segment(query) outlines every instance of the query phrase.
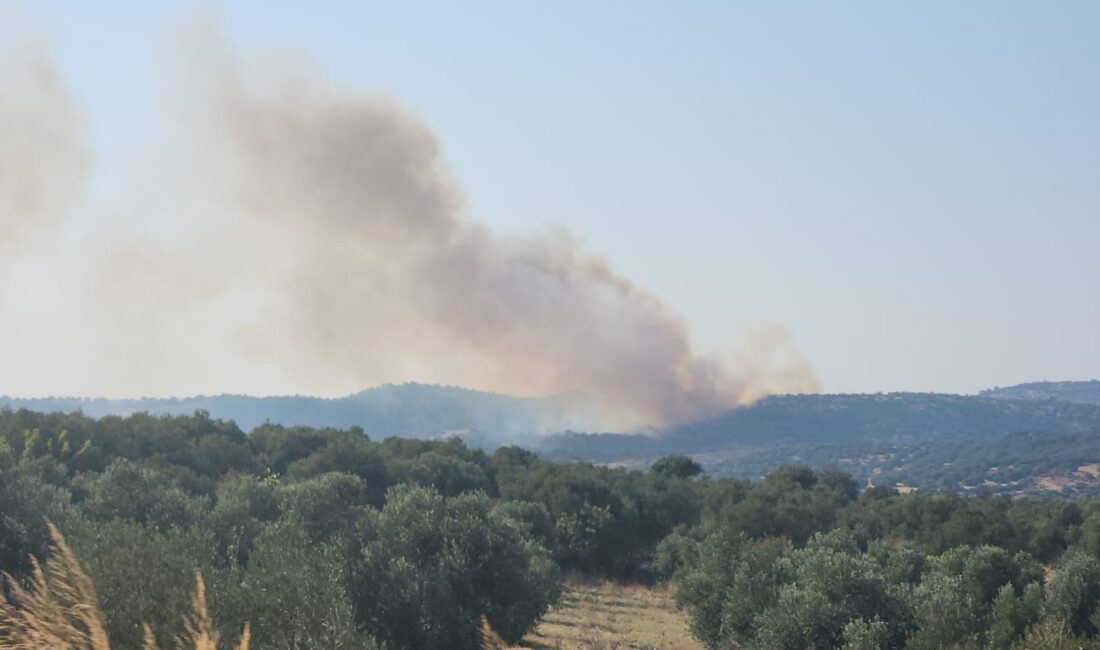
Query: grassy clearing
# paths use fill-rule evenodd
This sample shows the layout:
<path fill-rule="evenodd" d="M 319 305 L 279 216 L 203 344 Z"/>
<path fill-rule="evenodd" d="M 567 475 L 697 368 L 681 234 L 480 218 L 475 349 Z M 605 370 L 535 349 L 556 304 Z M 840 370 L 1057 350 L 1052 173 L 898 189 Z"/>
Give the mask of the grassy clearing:
<path fill-rule="evenodd" d="M 560 604 L 550 611 L 539 626 L 524 639 L 524 644 L 518 648 L 533 650 L 615 650 L 636 649 L 659 650 L 701 650 L 702 646 L 690 637 L 685 615 L 678 610 L 667 587 L 652 587 L 606 583 L 569 582 Z"/>

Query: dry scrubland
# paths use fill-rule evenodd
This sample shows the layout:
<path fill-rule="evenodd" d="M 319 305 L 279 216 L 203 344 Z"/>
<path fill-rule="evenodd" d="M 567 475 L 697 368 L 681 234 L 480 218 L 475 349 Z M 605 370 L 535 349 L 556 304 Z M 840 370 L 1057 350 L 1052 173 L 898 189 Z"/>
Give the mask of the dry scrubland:
<path fill-rule="evenodd" d="M 701 650 L 701 646 L 690 637 L 685 616 L 676 607 L 668 588 L 572 581 L 567 586 L 560 603 L 549 611 L 539 626 L 524 639 L 524 645 L 516 647 L 525 650 L 605 650 L 636 649 L 659 650 Z"/>

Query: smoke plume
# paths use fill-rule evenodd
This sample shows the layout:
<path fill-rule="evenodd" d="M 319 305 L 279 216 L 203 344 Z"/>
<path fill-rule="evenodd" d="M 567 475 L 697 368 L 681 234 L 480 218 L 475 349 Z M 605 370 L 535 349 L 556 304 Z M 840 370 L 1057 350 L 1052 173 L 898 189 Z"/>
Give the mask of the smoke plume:
<path fill-rule="evenodd" d="M 775 391 L 814 391 L 818 382 L 783 330 L 774 330 L 757 349 L 737 351 L 726 361 L 699 354 L 692 346 L 685 322 L 657 297 L 625 278 L 561 227 L 522 237 L 496 235 L 467 214 L 464 198 L 449 173 L 437 138 L 422 121 L 387 96 L 332 89 L 302 65 L 257 66 L 241 61 L 221 37 L 204 30 L 192 44 L 182 108 L 171 131 L 183 132 L 167 165 L 143 191 L 164 215 L 174 210 L 181 224 L 170 236 L 128 234 L 100 243 L 87 295 L 96 295 L 95 328 L 113 359 L 139 356 L 142 367 L 170 364 L 159 373 L 187 373 L 206 347 L 288 375 L 309 392 L 338 393 L 385 381 L 428 380 L 525 395 L 583 393 L 613 425 L 665 425 L 710 415 Z M 72 134 L 43 127 L 22 133 L 21 149 L 42 153 L 40 164 L 0 186 L 5 228 L 17 213 L 43 219 L 58 212 L 52 193 L 35 194 L 49 176 L 74 177 L 82 161 L 65 147 Z M 40 93 L 56 93 L 55 81 L 41 82 Z"/>
<path fill-rule="evenodd" d="M 17 252 L 17 246 L 53 225 L 76 203 L 87 166 L 79 117 L 49 57 L 42 50 L 27 47 L 0 52 L 0 145 L 0 272 L 7 258 Z"/>

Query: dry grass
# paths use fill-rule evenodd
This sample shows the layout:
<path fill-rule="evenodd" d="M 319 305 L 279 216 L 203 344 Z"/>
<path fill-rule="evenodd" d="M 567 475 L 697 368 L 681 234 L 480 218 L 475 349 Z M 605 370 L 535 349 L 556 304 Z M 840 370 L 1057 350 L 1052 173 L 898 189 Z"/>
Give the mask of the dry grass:
<path fill-rule="evenodd" d="M 9 576 L 5 575 L 11 589 L 12 601 L 0 591 L 0 647 L 15 650 L 111 650 L 94 585 L 56 527 L 49 524 L 53 551 L 45 569 L 32 557 L 33 571 L 30 587 L 24 588 Z M 201 575 L 197 575 L 197 586 L 190 615 L 185 617 L 185 634 L 176 643 L 180 650 L 217 650 L 218 635 L 209 616 L 205 600 L 205 587 Z M 144 650 L 157 650 L 156 640 L 151 630 L 146 624 Z M 249 630 L 247 625 L 235 650 L 249 650 Z"/>
<path fill-rule="evenodd" d="M 482 616 L 480 620 L 479 634 L 481 641 L 480 646 L 481 650 L 508 650 L 508 645 L 492 628 L 489 623 L 486 616 Z"/>
<path fill-rule="evenodd" d="M 93 584 L 56 528 L 51 523 L 50 530 L 54 545 L 53 559 L 45 569 L 32 557 L 33 571 L 31 585 L 26 589 L 6 575 L 15 603 L 10 601 L 0 592 L 0 645 L 5 648 L 35 650 L 57 649 L 88 650 L 108 650 L 109 644 Z"/>
<path fill-rule="evenodd" d="M 684 614 L 677 609 L 668 588 L 608 583 L 596 584 L 573 582 L 567 584 L 561 603 L 547 614 L 542 623 L 524 639 L 523 650 L 616 650 L 635 649 L 658 650 L 701 650 L 702 646 L 691 637 Z"/>
<path fill-rule="evenodd" d="M 177 640 L 177 647 L 181 650 L 218 650 L 219 636 L 210 617 L 206 604 L 205 593 L 205 584 L 200 573 L 196 572 L 196 591 L 193 597 L 191 614 L 184 619 L 184 635 Z M 155 637 L 150 627 L 146 623 L 145 630 L 144 650 L 158 650 Z M 246 622 L 240 641 L 234 650 L 248 650 L 251 636 L 249 626 Z"/>

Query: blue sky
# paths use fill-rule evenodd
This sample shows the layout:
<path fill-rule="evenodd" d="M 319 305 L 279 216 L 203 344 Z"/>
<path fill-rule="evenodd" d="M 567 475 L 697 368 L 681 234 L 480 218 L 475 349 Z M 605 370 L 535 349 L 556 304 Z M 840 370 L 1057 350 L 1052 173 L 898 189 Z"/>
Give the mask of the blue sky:
<path fill-rule="evenodd" d="M 10 21 L 0 38 L 27 37 L 46 43 L 84 115 L 96 163 L 92 194 L 107 201 L 129 182 L 157 132 L 172 36 L 197 15 L 214 16 L 237 47 L 249 56 L 301 53 L 336 86 L 387 91 L 433 127 L 475 216 L 499 232 L 524 233 L 557 221 L 684 315 L 703 350 L 727 345 L 739 324 L 780 323 L 790 330 L 829 391 L 928 390 L 965 392 L 1030 380 L 1100 378 L 1100 214 L 1100 37 L 1100 4 L 1086 2 L 764 3 L 560 2 L 375 3 L 371 2 L 77 3 L 41 0 L 0 6 Z"/>

